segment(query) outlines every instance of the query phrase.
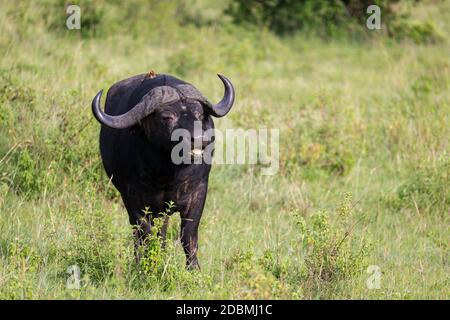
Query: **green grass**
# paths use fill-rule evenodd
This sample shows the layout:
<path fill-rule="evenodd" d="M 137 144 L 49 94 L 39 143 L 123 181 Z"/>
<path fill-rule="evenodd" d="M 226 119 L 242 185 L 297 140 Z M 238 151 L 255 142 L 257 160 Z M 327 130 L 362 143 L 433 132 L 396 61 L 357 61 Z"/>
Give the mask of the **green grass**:
<path fill-rule="evenodd" d="M 96 6 L 85 0 L 81 5 L 91 26 L 81 33 L 66 30 L 63 3 L 2 1 L 0 16 L 0 298 L 61 299 L 115 299 L 276 298 L 449 299 L 450 121 L 449 3 L 431 0 L 415 8 L 412 15 L 418 20 L 432 18 L 447 39 L 433 44 L 417 44 L 413 41 L 394 42 L 376 36 L 364 42 L 337 40 L 326 41 L 300 35 L 281 39 L 268 32 L 237 28 L 225 18 L 209 23 L 221 11 L 218 3 L 195 20 L 200 26 L 176 24 L 175 1 L 154 2 L 135 11 L 130 4 L 124 9 L 102 2 Z M 210 176 L 210 187 L 200 229 L 199 256 L 202 272 L 184 271 L 184 256 L 178 240 L 179 216 L 171 217 L 168 250 L 152 252 L 142 267 L 134 265 L 131 227 L 120 199 L 103 172 L 98 149 L 99 124 L 91 116 L 90 103 L 95 93 L 119 80 L 152 70 L 181 77 L 197 86 L 213 102 L 221 98 L 222 87 L 215 74 L 220 72 L 232 79 L 237 91 L 236 105 L 227 117 L 216 121 L 217 128 L 280 128 L 280 172 L 273 176 L 261 176 L 257 166 L 215 165 Z M 81 267 L 81 290 L 66 289 L 67 268 L 75 264 Z M 382 271 L 380 288 L 368 290 L 366 266 L 377 265 Z M 201 1 L 199 7 L 212 3 Z M 129 19 L 118 19 L 125 13 Z"/>

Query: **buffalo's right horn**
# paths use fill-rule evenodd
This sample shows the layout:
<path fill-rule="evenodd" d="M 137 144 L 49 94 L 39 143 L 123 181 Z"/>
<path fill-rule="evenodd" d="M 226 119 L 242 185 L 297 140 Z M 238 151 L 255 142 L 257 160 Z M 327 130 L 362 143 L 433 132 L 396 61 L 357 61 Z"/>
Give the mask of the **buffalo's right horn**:
<path fill-rule="evenodd" d="M 100 90 L 94 98 L 92 102 L 92 111 L 96 119 L 102 124 L 108 127 L 116 129 L 125 129 L 140 123 L 142 119 L 149 115 L 158 107 L 172 103 L 180 99 L 179 95 L 175 89 L 167 86 L 161 86 L 153 89 L 142 97 L 141 101 L 130 110 L 123 114 L 115 116 L 109 115 L 105 113 L 101 110 L 100 101 L 103 90 Z"/>
<path fill-rule="evenodd" d="M 233 105 L 235 98 L 235 91 L 231 81 L 222 75 L 218 74 L 218 76 L 221 80 L 224 85 L 225 90 L 224 95 L 221 101 L 214 105 L 207 99 L 193 86 L 189 84 L 185 84 L 177 85 L 176 87 L 181 93 L 185 98 L 193 99 L 201 102 L 207 109 L 208 113 L 215 117 L 223 117 L 229 112 Z"/>
<path fill-rule="evenodd" d="M 224 85 L 225 90 L 224 95 L 222 99 L 219 103 L 210 106 L 210 112 L 213 116 L 218 117 L 222 117 L 226 115 L 230 110 L 233 105 L 235 98 L 235 91 L 233 86 L 230 80 L 224 76 L 220 74 L 218 74 L 219 79 L 220 78 Z"/>

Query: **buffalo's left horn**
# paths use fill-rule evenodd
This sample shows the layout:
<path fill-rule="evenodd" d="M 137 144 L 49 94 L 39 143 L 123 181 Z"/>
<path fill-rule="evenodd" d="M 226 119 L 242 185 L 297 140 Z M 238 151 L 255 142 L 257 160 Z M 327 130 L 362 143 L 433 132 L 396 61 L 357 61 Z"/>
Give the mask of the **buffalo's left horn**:
<path fill-rule="evenodd" d="M 100 90 L 94 98 L 92 102 L 92 111 L 96 119 L 102 124 L 108 127 L 116 129 L 125 129 L 140 123 L 142 119 L 151 114 L 157 107 L 172 103 L 180 98 L 175 89 L 167 86 L 161 86 L 153 89 L 148 93 L 142 97 L 141 101 L 130 110 L 123 114 L 115 116 L 106 114 L 101 110 L 100 101 L 103 90 Z"/>
<path fill-rule="evenodd" d="M 225 90 L 224 95 L 224 96 L 220 102 L 215 105 L 211 105 L 210 108 L 211 108 L 210 112 L 213 116 L 218 117 L 223 117 L 229 112 L 233 105 L 235 98 L 235 91 L 231 81 L 224 76 L 220 74 L 218 74 L 219 79 L 220 78 L 224 85 Z"/>

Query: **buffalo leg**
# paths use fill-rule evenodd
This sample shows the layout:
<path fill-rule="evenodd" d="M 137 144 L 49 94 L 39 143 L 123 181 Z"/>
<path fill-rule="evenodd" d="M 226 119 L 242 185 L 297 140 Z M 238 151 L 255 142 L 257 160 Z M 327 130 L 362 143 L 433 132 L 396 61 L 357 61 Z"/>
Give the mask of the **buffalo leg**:
<path fill-rule="evenodd" d="M 181 226 L 181 241 L 186 257 L 186 265 L 187 269 L 199 269 L 200 267 L 198 261 L 197 255 L 198 245 L 198 233 L 199 219 L 182 219 Z"/>
<path fill-rule="evenodd" d="M 138 209 L 133 208 L 125 202 L 125 206 L 128 212 L 130 224 L 133 226 L 133 233 L 135 240 L 135 258 L 137 263 L 140 262 L 142 250 L 145 244 L 147 238 L 151 231 L 151 219 L 145 215 L 143 211 Z"/>
<path fill-rule="evenodd" d="M 164 221 L 160 231 L 159 232 L 158 236 L 159 236 L 161 240 L 162 248 L 165 249 L 166 245 L 166 240 L 167 230 L 169 222 L 169 216 L 165 216 L 164 219 Z"/>
<path fill-rule="evenodd" d="M 186 265 L 187 269 L 198 269 L 200 268 L 197 256 L 198 246 L 198 229 L 204 205 L 206 196 L 206 185 L 204 190 L 194 193 L 190 198 L 189 203 L 185 211 L 181 216 L 181 241 L 186 257 Z"/>

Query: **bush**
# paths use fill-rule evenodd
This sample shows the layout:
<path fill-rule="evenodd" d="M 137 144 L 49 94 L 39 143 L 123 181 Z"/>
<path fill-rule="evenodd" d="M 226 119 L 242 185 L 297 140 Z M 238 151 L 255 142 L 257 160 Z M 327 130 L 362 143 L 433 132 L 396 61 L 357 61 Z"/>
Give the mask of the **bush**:
<path fill-rule="evenodd" d="M 270 299 L 287 297 L 288 293 L 288 289 L 285 283 L 275 276 L 272 270 L 274 268 L 278 269 L 278 262 L 274 262 L 274 252 L 268 249 L 259 260 L 251 250 L 238 250 L 230 257 L 225 262 L 225 266 L 227 270 L 236 272 L 237 279 L 234 281 L 238 282 L 236 287 L 235 285 L 236 295 L 242 299 Z"/>
<path fill-rule="evenodd" d="M 340 30 L 355 30 L 354 25 L 365 22 L 366 17 L 366 9 L 369 5 L 376 4 L 380 6 L 383 13 L 384 22 L 391 17 L 393 13 L 391 9 L 391 4 L 399 1 L 380 0 L 376 1 L 366 0 L 342 0 L 338 1 L 318 0 L 289 0 L 285 1 L 281 0 L 265 0 L 261 1 L 255 0 L 236 0 L 231 2 L 226 12 L 233 17 L 234 22 L 240 24 L 252 24 L 261 27 L 266 27 L 278 34 L 291 34 L 299 30 L 315 31 L 324 36 L 329 36 L 335 34 Z"/>
<path fill-rule="evenodd" d="M 324 211 L 314 214 L 306 219 L 295 211 L 293 212 L 300 234 L 300 248 L 304 257 L 304 264 L 300 271 L 301 276 L 304 280 L 311 293 L 323 287 L 331 288 L 340 281 L 350 279 L 360 274 L 367 265 L 366 258 L 371 250 L 371 246 L 369 241 L 363 238 L 358 241 L 352 241 L 352 235 L 355 227 L 361 219 L 355 219 L 350 194 L 346 194 L 343 199 L 336 213 L 338 217 L 337 223 L 333 224 L 330 221 L 328 212 Z"/>
<path fill-rule="evenodd" d="M 397 40 L 410 40 L 418 44 L 425 43 L 435 43 L 443 41 L 445 38 L 443 34 L 438 30 L 435 24 L 431 21 L 426 21 L 422 22 L 418 21 L 411 21 L 407 19 L 403 19 L 398 21 L 395 21 L 390 25 L 388 30 L 391 37 Z"/>
<path fill-rule="evenodd" d="M 318 294 L 328 297 L 332 293 L 332 289 L 343 281 L 350 281 L 360 275 L 367 265 L 367 259 L 372 247 L 370 241 L 363 237 L 356 240 L 353 234 L 362 217 L 357 218 L 353 211 L 354 205 L 350 194 L 345 194 L 337 210 L 330 212 L 323 211 L 304 218 L 296 209 L 291 214 L 297 230 L 290 247 L 292 251 L 288 254 L 282 253 L 281 248 L 268 249 L 259 257 L 255 255 L 254 250 L 238 250 L 225 261 L 225 269 L 236 272 L 238 286 L 241 298 L 254 299 L 287 298 L 316 298 Z M 337 223 L 332 223 L 331 215 L 337 215 Z"/>
<path fill-rule="evenodd" d="M 65 0 L 54 1 L 47 9 L 43 14 L 45 20 L 47 21 L 48 29 L 62 35 L 73 34 L 80 36 L 83 38 L 92 38 L 104 35 L 108 26 L 105 22 L 105 11 L 103 2 L 99 3 L 91 0 L 80 0 L 72 2 L 69 2 Z M 80 30 L 72 30 L 69 33 L 66 25 L 66 21 L 68 17 L 66 10 L 69 5 L 76 5 L 80 7 Z"/>
<path fill-rule="evenodd" d="M 35 275 L 37 274 L 42 267 L 44 263 L 43 259 L 35 249 L 31 246 L 29 242 L 22 240 L 16 238 L 13 242 L 4 243 L 0 247 L 0 267 L 3 263 L 8 275 L 0 280 L 0 296 L 3 299 L 31 299 L 36 298 L 32 288 Z"/>
<path fill-rule="evenodd" d="M 409 208 L 423 210 L 436 210 L 443 215 L 447 214 L 446 210 L 450 205 L 450 193 L 448 189 L 450 173 L 450 162 L 445 153 L 439 160 L 436 167 L 417 168 L 414 174 L 410 176 L 407 180 L 398 187 L 394 195 L 388 197 L 388 203 L 393 207 L 398 210 L 402 208 Z"/>
<path fill-rule="evenodd" d="M 62 257 L 65 269 L 61 270 L 66 278 L 65 272 L 69 266 L 78 266 L 85 282 L 90 281 L 97 283 L 104 281 L 113 274 L 118 257 L 121 255 L 118 251 L 120 247 L 118 241 L 119 240 L 112 227 L 112 216 L 95 208 L 89 210 L 72 208 L 70 214 L 71 220 L 68 221 L 72 232 L 68 241 L 61 244 L 55 243 L 54 247 L 57 251 L 57 255 Z M 54 241 L 59 241 L 55 238 Z"/>
<path fill-rule="evenodd" d="M 178 250 L 179 239 L 171 239 L 168 237 L 165 242 L 160 236 L 160 232 L 169 213 L 175 207 L 174 203 L 171 201 L 166 203 L 166 207 L 165 212 L 158 213 L 158 218 L 153 219 L 153 225 L 150 233 L 145 240 L 145 245 L 139 248 L 140 252 L 140 258 L 139 265 L 132 271 L 130 280 L 133 287 L 140 288 L 146 290 L 160 290 L 166 292 L 171 292 L 182 289 L 194 292 L 201 286 L 211 286 L 211 280 L 209 276 L 195 271 L 189 271 L 184 268 L 184 254 L 181 262 L 179 258 Z M 151 214 L 147 207 L 146 214 Z M 168 231 L 168 236 L 172 233 Z"/>

